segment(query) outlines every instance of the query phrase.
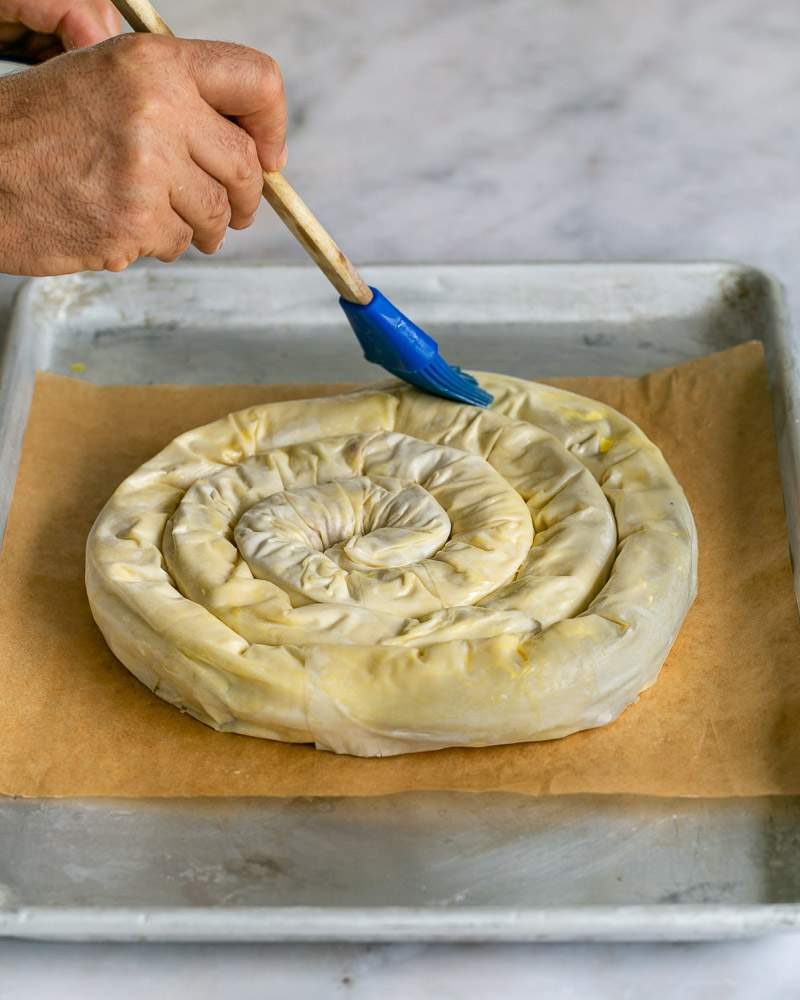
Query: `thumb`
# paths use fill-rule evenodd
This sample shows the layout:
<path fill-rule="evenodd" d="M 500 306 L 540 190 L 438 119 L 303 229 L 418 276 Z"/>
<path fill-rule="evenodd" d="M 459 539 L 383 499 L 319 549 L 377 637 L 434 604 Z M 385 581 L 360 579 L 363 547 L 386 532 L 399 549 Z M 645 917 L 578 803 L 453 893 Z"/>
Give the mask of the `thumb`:
<path fill-rule="evenodd" d="M 119 16 L 113 6 L 105 0 L 79 0 L 70 6 L 59 21 L 56 32 L 61 39 L 65 49 L 74 49 L 97 44 L 121 32 L 121 26 Z"/>
<path fill-rule="evenodd" d="M 286 161 L 285 139 L 286 111 L 282 77 L 277 63 L 267 55 L 246 47 L 217 42 L 183 41 L 190 55 L 194 78 L 200 96 L 221 114 L 235 118 L 237 122 L 254 140 L 262 167 L 271 171 L 282 169 Z"/>

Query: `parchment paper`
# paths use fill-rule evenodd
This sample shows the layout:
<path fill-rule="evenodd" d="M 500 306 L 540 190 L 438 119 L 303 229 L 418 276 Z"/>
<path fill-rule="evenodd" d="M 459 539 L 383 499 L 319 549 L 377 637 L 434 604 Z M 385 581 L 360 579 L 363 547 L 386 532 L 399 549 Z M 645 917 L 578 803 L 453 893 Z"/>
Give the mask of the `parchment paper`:
<path fill-rule="evenodd" d="M 334 392 L 336 387 L 94 387 L 71 378 L 39 375 L 0 569 L 0 793 L 27 796 L 88 796 L 370 795 L 415 789 L 506 790 L 536 794 L 592 792 L 722 796 L 742 794 L 800 793 L 800 622 L 794 600 L 769 398 L 760 345 L 754 343 L 640 379 L 574 378 L 556 382 L 620 408 L 659 444 L 686 491 L 697 521 L 700 541 L 699 596 L 656 685 L 612 725 L 552 742 L 482 749 L 454 749 L 382 759 L 359 759 L 213 731 L 156 698 L 114 659 L 93 623 L 83 589 L 84 541 L 95 516 L 118 482 L 180 432 L 256 402 Z"/>

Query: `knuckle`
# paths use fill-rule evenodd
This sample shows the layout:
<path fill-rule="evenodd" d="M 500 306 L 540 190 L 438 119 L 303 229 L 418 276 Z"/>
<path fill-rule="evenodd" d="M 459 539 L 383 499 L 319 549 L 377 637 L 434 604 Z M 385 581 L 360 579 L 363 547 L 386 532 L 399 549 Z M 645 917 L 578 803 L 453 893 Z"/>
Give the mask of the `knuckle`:
<path fill-rule="evenodd" d="M 123 250 L 118 247 L 114 247 L 113 249 L 109 249 L 104 256 L 102 266 L 104 270 L 115 272 L 119 272 L 124 270 L 137 259 L 138 255 L 135 251 L 129 250 Z"/>
<path fill-rule="evenodd" d="M 207 222 L 213 229 L 226 228 L 230 219 L 231 209 L 225 188 L 220 185 L 209 185 L 204 200 L 204 208 Z"/>
<path fill-rule="evenodd" d="M 282 98 L 284 93 L 284 84 L 282 75 L 279 65 L 276 60 L 267 54 L 251 50 L 253 54 L 257 72 L 257 85 L 264 100 L 270 103 Z"/>
<path fill-rule="evenodd" d="M 159 133 L 159 98 L 145 92 L 127 93 L 125 100 L 119 101 L 119 120 L 108 147 L 108 156 L 115 176 L 119 182 L 149 184 L 156 175 L 155 169 L 164 140 Z"/>
<path fill-rule="evenodd" d="M 174 47 L 174 40 L 161 36 L 133 32 L 120 35 L 104 43 L 103 50 L 112 63 L 119 67 L 140 67 L 144 63 L 149 63 L 163 60 Z"/>
<path fill-rule="evenodd" d="M 233 182 L 238 186 L 261 185 L 261 168 L 257 148 L 254 140 L 243 130 L 239 130 L 241 134 L 237 155 L 233 159 Z"/>
<path fill-rule="evenodd" d="M 193 234 L 191 228 L 187 227 L 179 231 L 174 238 L 174 252 L 179 255 L 185 252 L 191 244 Z"/>
<path fill-rule="evenodd" d="M 173 233 L 167 242 L 166 255 L 168 260 L 175 260 L 185 252 L 191 244 L 193 236 L 192 230 L 187 226 L 179 229 Z"/>
<path fill-rule="evenodd" d="M 159 154 L 159 143 L 156 135 L 148 123 L 134 118 L 129 121 L 117 145 L 115 171 L 126 190 L 133 188 L 149 189 L 163 171 L 162 158 Z"/>
<path fill-rule="evenodd" d="M 135 93 L 131 94 L 125 110 L 128 120 L 134 128 L 142 132 L 149 131 L 149 126 L 159 118 L 163 107 L 163 101 L 160 95 L 146 86 L 142 86 Z"/>
<path fill-rule="evenodd" d="M 136 142 L 132 142 L 127 145 L 126 155 L 124 161 L 120 163 L 118 172 L 123 183 L 130 187 L 145 182 L 150 175 L 153 167 L 153 153 L 147 144 Z"/>
<path fill-rule="evenodd" d="M 227 226 L 231 216 L 231 208 L 225 188 L 220 184 L 210 184 L 203 198 L 203 209 L 208 225 L 215 230 L 223 229 Z"/>
<path fill-rule="evenodd" d="M 118 119 L 124 126 L 138 122 L 153 122 L 159 119 L 170 101 L 169 94 L 181 86 L 180 75 L 170 63 L 177 50 L 171 44 L 177 40 L 164 37 L 140 34 L 127 34 L 111 40 L 106 51 L 106 57 L 110 64 L 108 68 L 108 84 L 119 112 Z"/>

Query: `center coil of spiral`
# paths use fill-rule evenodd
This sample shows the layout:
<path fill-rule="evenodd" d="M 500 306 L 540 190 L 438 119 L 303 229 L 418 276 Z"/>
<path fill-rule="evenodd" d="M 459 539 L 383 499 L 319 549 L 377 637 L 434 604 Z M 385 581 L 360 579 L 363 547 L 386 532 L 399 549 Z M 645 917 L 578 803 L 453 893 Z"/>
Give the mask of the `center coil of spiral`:
<path fill-rule="evenodd" d="M 412 644 L 538 631 L 555 610 L 544 603 L 541 568 L 548 551 L 547 537 L 540 537 L 536 560 L 529 566 L 535 526 L 524 498 L 484 458 L 391 431 L 333 437 L 268 452 L 199 479 L 186 491 L 164 532 L 163 549 L 168 570 L 185 596 L 202 605 L 252 643 L 309 645 L 317 642 Z M 563 520 L 552 548 L 592 556 L 595 575 L 583 597 L 590 596 L 610 558 L 615 536 L 613 521 L 599 489 L 595 516 L 587 526 L 586 509 L 574 526 Z M 578 464 L 554 485 L 563 505 L 588 476 Z"/>

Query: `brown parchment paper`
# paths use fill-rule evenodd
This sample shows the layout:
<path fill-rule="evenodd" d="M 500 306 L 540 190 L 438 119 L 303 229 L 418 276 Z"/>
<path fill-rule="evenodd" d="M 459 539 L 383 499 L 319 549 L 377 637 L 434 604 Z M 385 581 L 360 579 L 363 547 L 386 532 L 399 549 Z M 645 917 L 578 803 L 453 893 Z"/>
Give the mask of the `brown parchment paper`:
<path fill-rule="evenodd" d="M 39 375 L 0 566 L 0 793 L 27 796 L 92 796 L 369 795 L 418 789 L 505 790 L 535 794 L 590 792 L 717 796 L 800 792 L 800 624 L 794 599 L 768 389 L 760 345 L 753 343 L 640 379 L 572 377 L 556 383 L 605 401 L 631 417 L 659 444 L 686 491 L 697 520 L 700 544 L 699 595 L 656 685 L 612 725 L 557 741 L 482 749 L 453 749 L 381 759 L 358 759 L 211 730 L 156 698 L 113 658 L 91 618 L 83 587 L 84 546 L 87 532 L 105 500 L 123 478 L 182 431 L 256 402 L 331 393 L 336 387 L 94 387 L 71 378 Z"/>

